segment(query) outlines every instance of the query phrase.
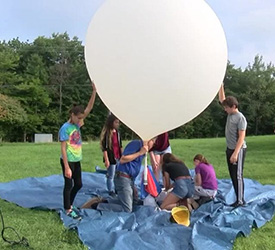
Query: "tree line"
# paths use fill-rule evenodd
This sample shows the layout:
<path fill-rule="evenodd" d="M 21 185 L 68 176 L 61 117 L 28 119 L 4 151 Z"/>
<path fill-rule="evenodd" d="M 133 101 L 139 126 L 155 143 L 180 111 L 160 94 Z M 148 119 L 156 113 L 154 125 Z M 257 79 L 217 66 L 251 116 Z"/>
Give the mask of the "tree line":
<path fill-rule="evenodd" d="M 84 47 L 77 37 L 70 38 L 68 34 L 54 34 L 48 38 L 41 36 L 31 42 L 22 42 L 18 38 L 7 41 L 0 41 L 0 138 L 4 141 L 33 141 L 34 133 L 50 133 L 54 135 L 54 139 L 58 141 L 58 132 L 60 127 L 69 117 L 68 110 L 75 104 L 87 104 L 92 90 L 84 59 Z M 256 55 L 253 63 L 248 65 L 245 69 L 237 68 L 232 63 L 228 62 L 226 74 L 224 81 L 226 95 L 234 95 L 239 100 L 241 112 L 246 116 L 248 123 L 247 135 L 263 135 L 273 133 L 275 120 L 275 69 L 273 63 L 265 63 L 260 55 Z M 190 122 L 170 132 L 170 138 L 199 138 L 224 136 L 224 130 L 226 115 L 216 97 L 202 113 Z M 109 111 L 97 96 L 93 111 L 86 120 L 82 132 L 84 140 L 98 139 L 106 117 Z M 121 130 L 122 138 L 128 140 L 136 137 L 135 133 L 122 124 Z M 184 101 L 181 108 L 185 108 Z"/>

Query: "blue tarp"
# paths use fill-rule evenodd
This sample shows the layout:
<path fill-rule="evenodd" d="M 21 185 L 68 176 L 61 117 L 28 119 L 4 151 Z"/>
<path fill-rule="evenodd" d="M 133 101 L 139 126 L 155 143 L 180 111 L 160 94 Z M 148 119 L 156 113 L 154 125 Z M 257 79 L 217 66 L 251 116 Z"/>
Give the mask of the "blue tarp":
<path fill-rule="evenodd" d="M 26 208 L 52 209 L 59 210 L 61 219 L 67 228 L 76 228 L 81 241 L 91 249 L 101 250 L 110 249 L 128 250 L 135 249 L 159 249 L 213 249 L 217 250 L 222 249 L 231 249 L 235 239 L 239 234 L 246 235 L 250 234 L 252 227 L 261 227 L 268 221 L 272 219 L 275 211 L 275 185 L 263 185 L 251 179 L 245 179 L 245 198 L 247 206 L 234 209 L 226 205 L 234 202 L 234 193 L 230 179 L 218 180 L 219 191 L 216 200 L 203 205 L 191 214 L 191 225 L 187 227 L 171 223 L 170 220 L 170 213 L 163 211 L 155 211 L 153 207 L 138 206 L 133 213 L 100 212 L 100 211 L 89 209 L 82 210 L 83 219 L 79 222 L 75 221 L 64 214 L 62 201 L 63 179 L 62 175 L 53 175 L 53 176 L 38 178 L 27 178 L 6 183 L 0 183 L 0 197 L 5 200 L 15 203 Z M 76 206 L 80 206 L 94 195 L 100 195 L 107 196 L 106 183 L 105 176 L 101 174 L 83 172 L 83 187 L 78 194 L 75 201 Z"/>

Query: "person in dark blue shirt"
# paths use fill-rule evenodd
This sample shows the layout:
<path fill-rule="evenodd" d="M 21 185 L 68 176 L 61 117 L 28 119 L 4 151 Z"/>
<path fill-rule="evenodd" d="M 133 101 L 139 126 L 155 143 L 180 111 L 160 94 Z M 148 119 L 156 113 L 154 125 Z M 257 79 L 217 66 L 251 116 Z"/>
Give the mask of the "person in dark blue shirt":
<path fill-rule="evenodd" d="M 149 147 L 147 142 L 143 142 L 140 140 L 133 140 L 126 146 L 119 163 L 117 169 L 114 181 L 115 185 L 116 193 L 117 191 L 118 198 L 125 212 L 132 212 L 133 203 L 137 195 L 135 191 L 134 182 L 135 179 L 139 173 L 145 153 L 147 153 L 149 149 L 147 148 Z M 153 143 L 149 144 L 152 147 Z"/>
<path fill-rule="evenodd" d="M 117 195 L 117 199 L 112 199 L 105 201 L 102 199 L 95 198 L 89 201 L 82 206 L 82 208 L 95 208 L 99 210 L 122 212 L 120 211 L 128 212 L 132 212 L 134 200 L 137 198 L 137 192 L 135 191 L 134 182 L 140 171 L 143 159 L 145 155 L 149 150 L 153 146 L 155 139 L 153 139 L 148 141 L 134 140 L 127 144 L 123 152 L 119 162 L 117 166 L 114 180 L 115 188 Z"/>

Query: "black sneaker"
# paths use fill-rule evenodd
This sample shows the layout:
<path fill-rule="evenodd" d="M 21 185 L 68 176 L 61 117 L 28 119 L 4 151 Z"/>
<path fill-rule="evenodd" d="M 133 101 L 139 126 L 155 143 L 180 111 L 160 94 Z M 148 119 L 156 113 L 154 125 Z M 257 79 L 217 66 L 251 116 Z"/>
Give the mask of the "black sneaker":
<path fill-rule="evenodd" d="M 245 201 L 241 202 L 237 202 L 236 200 L 236 202 L 230 205 L 231 206 L 235 208 L 246 206 L 246 202 Z"/>
<path fill-rule="evenodd" d="M 68 216 L 76 220 L 80 220 L 83 218 L 73 210 L 71 210 L 68 214 L 67 212 L 67 216 Z"/>
<path fill-rule="evenodd" d="M 207 203 L 214 200 L 212 199 L 214 198 L 208 197 L 201 197 L 199 198 L 201 199 L 195 200 L 199 205 L 200 206 L 203 204 Z"/>
<path fill-rule="evenodd" d="M 235 203 L 229 204 L 229 206 L 234 207 L 236 207 L 238 203 L 237 201 L 233 202 Z"/>

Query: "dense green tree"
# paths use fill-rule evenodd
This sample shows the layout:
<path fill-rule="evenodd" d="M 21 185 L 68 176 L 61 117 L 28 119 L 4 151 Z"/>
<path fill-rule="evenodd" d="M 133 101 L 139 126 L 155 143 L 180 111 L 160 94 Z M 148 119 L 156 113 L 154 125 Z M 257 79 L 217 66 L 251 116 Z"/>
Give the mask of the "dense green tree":
<path fill-rule="evenodd" d="M 22 76 L 23 80 L 20 84 L 16 86 L 16 94 L 27 112 L 28 120 L 22 128 L 24 137 L 30 134 L 34 133 L 41 132 L 41 128 L 44 122 L 50 100 L 49 95 L 47 91 L 43 85 L 47 80 L 47 73 L 44 66 L 42 59 L 39 55 L 34 53 L 27 59 L 24 71 L 22 72 Z M 26 138 L 23 139 L 26 140 Z"/>
<path fill-rule="evenodd" d="M 15 99 L 2 94 L 0 94 L 0 139 L 1 141 L 3 137 L 5 140 L 9 140 L 13 135 L 14 130 L 15 130 L 21 126 L 26 122 L 27 118 L 26 112 L 25 111 L 21 106 L 19 101 Z M 14 139 L 16 140 L 16 136 Z"/>
<path fill-rule="evenodd" d="M 15 51 L 5 42 L 0 42 L 0 81 L 1 93 L 4 94 L 10 94 L 10 90 L 9 88 L 13 85 L 17 84 L 21 79 L 20 75 L 16 74 L 16 70 L 19 64 L 20 55 Z"/>
<path fill-rule="evenodd" d="M 1 137 L 10 141 L 32 139 L 34 133 L 52 133 L 56 141 L 58 138 L 58 132 L 61 125 L 68 120 L 69 114 L 68 112 L 74 104 L 87 105 L 92 91 L 91 82 L 86 69 L 84 54 L 84 47 L 77 37 L 70 38 L 67 33 L 61 34 L 56 33 L 49 37 L 40 36 L 32 42 L 22 42 L 16 39 L 6 42 L 0 42 L 0 91 L 2 102 L 0 109 Z M 264 64 L 262 56 L 256 56 L 254 62 L 248 65 L 246 69 L 236 68 L 234 64 L 228 62 L 226 75 L 224 79 L 226 95 L 236 96 L 240 103 L 240 109 L 248 120 L 247 135 L 268 134 L 273 133 L 274 126 L 275 96 L 275 69 L 273 64 Z M 224 129 L 226 118 L 226 114 L 218 101 L 217 96 L 201 114 L 186 124 L 170 132 L 171 138 L 195 138 L 224 136 Z M 97 95 L 93 110 L 86 120 L 82 132 L 84 139 L 98 139 L 102 128 L 109 111 Z M 121 128 L 122 138 L 128 140 L 134 139 L 138 136 L 122 123 Z"/>
<path fill-rule="evenodd" d="M 246 88 L 240 95 L 241 102 L 243 102 L 243 107 L 246 116 L 248 120 L 248 133 L 256 135 L 261 134 L 272 133 L 273 129 L 274 122 L 275 104 L 275 81 L 274 77 L 275 73 L 275 67 L 271 64 L 266 65 L 260 56 L 256 56 L 253 64 L 248 66 L 243 73 L 241 77 L 241 82 Z"/>

